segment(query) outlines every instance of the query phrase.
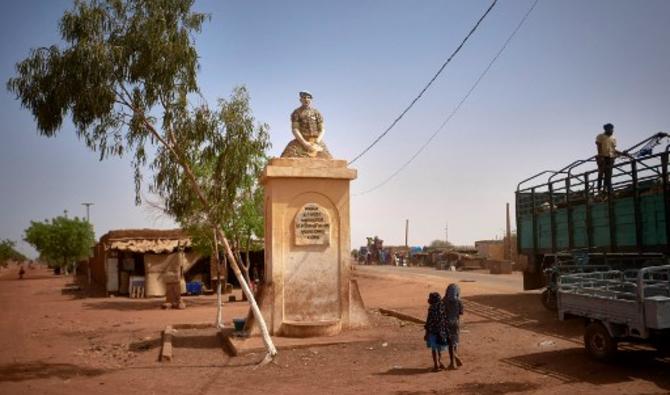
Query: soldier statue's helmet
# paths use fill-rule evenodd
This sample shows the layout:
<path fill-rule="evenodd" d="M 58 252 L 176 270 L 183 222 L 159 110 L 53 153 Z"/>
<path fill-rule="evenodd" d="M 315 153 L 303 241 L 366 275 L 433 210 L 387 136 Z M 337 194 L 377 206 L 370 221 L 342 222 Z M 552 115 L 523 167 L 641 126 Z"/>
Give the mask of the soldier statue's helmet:
<path fill-rule="evenodd" d="M 304 97 L 313 98 L 312 94 L 310 92 L 306 91 L 300 91 L 299 94 L 300 97 Z"/>

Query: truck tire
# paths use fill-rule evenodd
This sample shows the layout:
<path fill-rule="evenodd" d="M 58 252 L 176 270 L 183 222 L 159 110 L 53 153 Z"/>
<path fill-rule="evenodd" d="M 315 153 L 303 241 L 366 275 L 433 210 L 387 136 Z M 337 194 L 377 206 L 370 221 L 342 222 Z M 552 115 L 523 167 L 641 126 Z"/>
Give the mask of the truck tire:
<path fill-rule="evenodd" d="M 597 360 L 604 360 L 609 358 L 615 354 L 617 349 L 617 343 L 615 339 L 611 337 L 608 331 L 602 323 L 598 322 L 591 322 L 586 328 L 584 336 L 584 342 L 586 350 L 590 356 Z"/>
<path fill-rule="evenodd" d="M 654 340 L 652 344 L 660 355 L 660 356 L 665 357 L 670 356 L 670 338 L 666 337 L 661 337 L 663 338 L 658 338 Z"/>
<path fill-rule="evenodd" d="M 549 289 L 545 289 L 542 293 L 541 295 L 541 299 L 543 306 L 547 309 L 551 311 L 556 311 L 557 309 L 557 302 L 556 293 L 553 291 Z"/>

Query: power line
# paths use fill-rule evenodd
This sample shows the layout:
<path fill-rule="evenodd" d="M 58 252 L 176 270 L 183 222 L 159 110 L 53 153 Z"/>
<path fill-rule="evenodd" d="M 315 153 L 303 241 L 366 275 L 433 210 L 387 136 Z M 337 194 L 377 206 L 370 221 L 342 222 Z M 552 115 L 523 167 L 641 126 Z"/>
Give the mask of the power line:
<path fill-rule="evenodd" d="M 354 195 L 355 196 L 360 196 L 371 192 L 382 187 L 408 166 L 430 143 L 458 111 L 476 88 L 494 64 L 523 25 L 540 0 L 535 0 L 529 9 L 504 43 L 501 48 L 492 59 L 484 70 L 479 76 L 473 85 L 466 94 L 438 128 L 418 150 L 399 168 L 387 178 L 383 181 L 370 189 Z"/>
<path fill-rule="evenodd" d="M 441 66 L 435 74 L 419 93 L 401 113 L 390 125 L 387 129 L 376 138 L 372 143 L 353 159 L 348 164 L 352 164 L 365 154 L 385 136 L 404 116 L 423 95 L 451 61 L 454 57 L 461 49 L 467 41 L 477 29 L 482 22 L 497 2 L 497 0 L 494 0 L 485 12 L 458 46 Z"/>

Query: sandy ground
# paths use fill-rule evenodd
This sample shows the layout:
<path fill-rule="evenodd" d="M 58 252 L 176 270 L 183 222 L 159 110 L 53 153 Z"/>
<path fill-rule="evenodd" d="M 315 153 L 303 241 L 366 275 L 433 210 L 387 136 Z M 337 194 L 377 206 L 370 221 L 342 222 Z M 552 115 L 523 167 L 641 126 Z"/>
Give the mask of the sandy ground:
<path fill-rule="evenodd" d="M 213 322 L 216 300 L 211 296 L 187 298 L 187 310 L 160 310 L 161 299 L 93 298 L 71 286 L 72 279 L 53 275 L 43 268 L 28 270 L 26 279 L 19 281 L 16 268 L 0 271 L 0 394 L 62 394 L 85 393 L 125 394 L 316 393 L 438 394 L 447 393 L 478 394 L 537 393 L 657 394 L 670 393 L 670 360 L 662 359 L 652 350 L 639 347 L 623 347 L 616 359 L 606 363 L 594 362 L 585 355 L 581 340 L 583 325 L 577 321 L 560 322 L 540 305 L 537 293 L 521 293 L 521 277 L 517 274 L 500 277 L 479 273 L 468 274 L 391 268 L 357 267 L 354 271 L 373 324 L 371 328 L 344 335 L 348 342 L 329 346 L 281 349 L 276 363 L 257 369 L 253 367 L 263 357 L 259 352 L 230 358 L 222 350 L 214 329 L 180 330 L 174 344 L 174 361 L 165 364 L 157 361 L 160 348 L 160 331 L 168 324 Z M 423 343 L 423 327 L 379 314 L 376 310 L 380 306 L 424 318 L 427 293 L 433 290 L 443 292 L 449 282 L 459 282 L 467 309 L 463 321 L 461 354 L 466 364 L 459 370 L 432 373 L 430 354 Z M 226 321 L 245 315 L 247 307 L 243 301 L 224 305 Z"/>

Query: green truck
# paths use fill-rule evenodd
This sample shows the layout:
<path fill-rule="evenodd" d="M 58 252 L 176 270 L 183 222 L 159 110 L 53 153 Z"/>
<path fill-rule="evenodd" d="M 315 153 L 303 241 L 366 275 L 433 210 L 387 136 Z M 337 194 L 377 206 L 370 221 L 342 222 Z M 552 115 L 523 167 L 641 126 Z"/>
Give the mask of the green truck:
<path fill-rule="evenodd" d="M 564 267 L 567 272 L 599 270 L 605 267 L 615 270 L 625 270 L 667 263 L 670 255 L 670 194 L 669 165 L 670 135 L 660 132 L 623 151 L 625 155 L 616 159 L 613 169 L 611 190 L 597 191 L 598 171 L 595 157 L 575 161 L 559 170 L 545 170 L 520 182 L 516 191 L 517 248 L 520 254 L 526 257 L 524 272 L 524 290 L 546 288 L 551 291 L 560 272 L 556 267 Z M 542 298 L 552 297 L 552 292 L 545 292 Z"/>

